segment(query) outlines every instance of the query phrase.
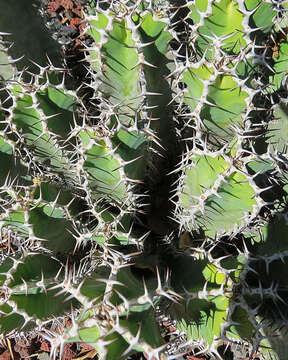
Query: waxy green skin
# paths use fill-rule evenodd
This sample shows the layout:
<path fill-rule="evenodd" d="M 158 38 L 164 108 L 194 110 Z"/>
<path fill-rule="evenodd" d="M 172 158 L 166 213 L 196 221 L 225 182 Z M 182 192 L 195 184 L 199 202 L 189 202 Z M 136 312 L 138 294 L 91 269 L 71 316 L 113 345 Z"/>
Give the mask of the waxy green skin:
<path fill-rule="evenodd" d="M 168 1 L 126 1 L 122 0 L 84 7 L 85 33 L 91 41 L 83 49 L 87 75 L 77 89 L 68 90 L 66 71 L 50 65 L 32 74 L 30 83 L 11 65 L 9 76 L 1 81 L 0 140 L 0 221 L 3 246 L 0 268 L 1 295 L 1 332 L 11 337 L 20 332 L 39 331 L 51 344 L 51 357 L 62 356 L 65 343 L 77 341 L 93 344 L 100 359 L 124 359 L 134 351 L 144 351 L 149 359 L 169 358 L 196 348 L 215 359 L 221 359 L 219 345 L 236 342 L 243 353 L 259 351 L 261 356 L 282 359 L 268 331 L 270 321 L 279 333 L 287 318 L 283 304 L 287 296 L 286 264 L 287 246 L 287 116 L 285 96 L 287 88 L 283 64 L 287 62 L 287 39 L 282 37 L 278 55 L 268 44 L 270 35 L 285 30 L 285 1 L 278 9 L 271 1 L 249 0 L 193 1 L 178 5 Z M 178 332 L 185 335 L 186 344 L 167 347 L 159 326 L 159 312 L 175 321 Z M 1 51 L 6 69 L 10 60 L 2 40 Z M 66 314 L 71 317 L 71 325 L 64 327 Z"/>

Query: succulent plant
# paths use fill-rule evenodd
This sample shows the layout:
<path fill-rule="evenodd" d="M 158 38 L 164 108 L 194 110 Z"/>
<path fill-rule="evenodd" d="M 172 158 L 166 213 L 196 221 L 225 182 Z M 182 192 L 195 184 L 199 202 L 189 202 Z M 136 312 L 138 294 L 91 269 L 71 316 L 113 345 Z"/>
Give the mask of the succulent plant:
<path fill-rule="evenodd" d="M 67 56 L 61 69 L 50 64 L 35 73 L 17 69 L 10 57 L 4 32 L 0 46 L 2 65 L 0 124 L 0 199 L 1 249 L 0 280 L 1 284 L 0 329 L 7 337 L 35 330 L 51 343 L 51 358 L 61 357 L 66 342 L 86 342 L 93 346 L 99 359 L 123 359 L 138 351 L 143 351 L 148 359 L 171 358 L 190 352 L 223 359 L 228 348 L 237 356 L 255 355 L 276 359 L 282 356 L 273 344 L 272 324 L 276 333 L 287 327 L 287 281 L 285 276 L 287 251 L 287 83 L 286 75 L 287 51 L 286 3 L 260 0 L 180 1 L 71 1 L 42 1 L 42 11 L 50 28 L 58 24 L 58 34 L 54 35 L 63 45 L 66 54 L 74 54 L 73 61 Z M 168 338 L 163 335 L 163 318 L 172 322 L 175 333 Z M 71 17 L 57 19 L 63 12 Z"/>

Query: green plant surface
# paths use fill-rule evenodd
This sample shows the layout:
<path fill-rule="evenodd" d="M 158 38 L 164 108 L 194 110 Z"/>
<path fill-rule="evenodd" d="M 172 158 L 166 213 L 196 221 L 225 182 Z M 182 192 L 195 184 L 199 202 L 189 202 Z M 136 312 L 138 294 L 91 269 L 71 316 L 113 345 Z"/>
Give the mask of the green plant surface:
<path fill-rule="evenodd" d="M 49 2 L 42 1 L 46 21 L 58 24 L 54 38 L 75 30 L 64 48 L 63 70 L 52 65 L 38 66 L 37 72 L 17 71 L 4 40 L 0 44 L 0 74 L 5 73 L 0 80 L 0 325 L 1 333 L 10 338 L 36 331 L 50 343 L 50 357 L 54 359 L 64 357 L 66 343 L 86 343 L 94 346 L 98 359 L 126 359 L 140 351 L 150 360 L 178 357 L 188 353 L 221 360 L 223 343 L 235 358 L 253 357 L 277 359 L 277 354 L 266 323 L 275 325 L 275 333 L 287 323 L 287 265 L 287 108 L 285 10 L 284 2 L 253 0 L 197 0 L 188 2 L 136 0 L 77 2 Z M 278 48 L 270 46 L 274 33 Z"/>

